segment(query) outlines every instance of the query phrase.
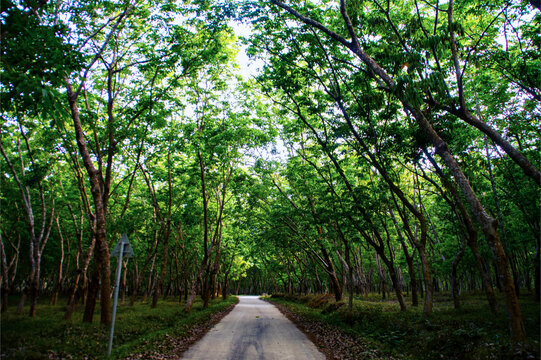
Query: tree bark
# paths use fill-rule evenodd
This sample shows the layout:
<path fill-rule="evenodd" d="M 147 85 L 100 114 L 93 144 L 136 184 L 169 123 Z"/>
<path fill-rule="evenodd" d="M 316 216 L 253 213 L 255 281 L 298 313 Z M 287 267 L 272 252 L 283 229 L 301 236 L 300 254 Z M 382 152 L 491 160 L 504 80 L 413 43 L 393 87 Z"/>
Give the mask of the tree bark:
<path fill-rule="evenodd" d="M 342 289 L 335 270 L 334 264 L 327 250 L 322 247 L 321 250 L 324 258 L 326 262 L 326 268 L 331 284 L 336 303 L 342 300 Z"/>
<path fill-rule="evenodd" d="M 7 261 L 3 243 L 2 235 L 0 231 L 0 253 L 2 265 L 2 279 L 1 300 L 2 298 L 1 311 L 2 313 L 7 311 L 8 306 L 9 284 L 9 277 Z"/>
<path fill-rule="evenodd" d="M 375 256 L 377 268 L 379 279 L 379 284 L 378 289 L 381 294 L 383 300 L 387 299 L 386 298 L 386 280 L 385 275 L 382 269 L 379 258 L 377 253 L 376 252 Z"/>
<path fill-rule="evenodd" d="M 94 203 L 95 210 L 96 224 L 95 234 L 96 238 L 96 268 L 100 268 L 101 292 L 101 323 L 108 326 L 111 322 L 111 314 L 110 293 L 111 289 L 110 278 L 110 258 L 109 249 L 107 241 L 106 222 L 106 210 L 104 198 L 100 182 L 100 176 L 92 161 L 86 142 L 83 131 L 78 108 L 76 102 L 77 98 L 74 93 L 70 82 L 66 78 L 68 101 L 76 134 L 76 141 L 91 183 L 91 191 Z"/>
<path fill-rule="evenodd" d="M 229 284 L 228 277 L 229 273 L 227 272 L 225 273 L 224 274 L 224 278 L 222 288 L 222 299 L 225 300 L 228 298 L 229 292 Z"/>
<path fill-rule="evenodd" d="M 412 297 L 412 306 L 418 306 L 418 302 L 417 285 L 415 267 L 414 269 L 413 255 L 414 254 L 410 255 L 403 236 L 395 216 L 394 211 L 390 207 L 389 212 L 393 221 L 400 242 L 404 253 L 406 262 L 408 267 L 408 271 L 410 278 L 410 282 Z"/>
<path fill-rule="evenodd" d="M 201 279 L 201 294 L 205 308 L 208 306 L 209 297 L 208 280 L 208 264 L 210 259 L 212 249 L 209 246 L 209 231 L 208 208 L 208 200 L 206 190 L 205 171 L 205 167 L 200 149 L 198 149 L 198 156 L 200 168 L 201 189 L 201 193 L 203 204 L 203 219 L 204 235 L 203 233 L 204 251 L 203 258 L 201 266 L 201 270 L 199 276 Z M 191 309 L 191 304 L 189 308 Z"/>
<path fill-rule="evenodd" d="M 197 294 L 198 279 L 199 277 L 195 279 L 194 279 L 190 288 L 189 295 L 183 310 L 185 313 L 189 313 L 191 310 Z"/>
<path fill-rule="evenodd" d="M 432 165 L 433 165 L 437 174 L 445 188 L 450 192 L 454 200 L 462 218 L 463 223 L 466 229 L 467 243 L 471 250 L 474 256 L 477 268 L 480 274 L 487 299 L 492 313 L 497 315 L 497 301 L 494 292 L 491 279 L 484 266 L 482 256 L 478 247 L 477 240 L 478 236 L 477 229 L 474 224 L 465 205 L 462 200 L 454 184 L 450 183 L 434 159 L 426 149 L 423 149 L 423 151 Z"/>
<path fill-rule="evenodd" d="M 98 294 L 100 287 L 100 268 L 101 264 L 96 260 L 94 263 L 94 268 L 92 272 L 88 287 L 88 293 L 85 305 L 85 309 L 83 317 L 83 322 L 92 323 L 95 307 L 97 300 Z"/>
<path fill-rule="evenodd" d="M 88 278 L 87 274 L 89 265 L 92 258 L 95 244 L 95 236 L 91 234 L 91 241 L 81 267 L 77 271 L 76 277 L 74 282 L 73 287 L 68 300 L 66 312 L 64 316 L 64 320 L 69 320 L 71 317 L 80 298 L 84 300 L 87 289 L 88 283 Z M 79 246 L 82 246 L 81 242 Z M 79 282 L 81 284 L 79 287 Z"/>
<path fill-rule="evenodd" d="M 58 296 L 58 293 L 62 291 L 64 279 L 63 274 L 64 252 L 64 240 L 60 226 L 59 219 L 57 215 L 56 222 L 57 228 L 60 240 L 60 254 L 58 274 L 57 282 L 54 289 L 50 302 L 52 305 L 56 305 Z"/>
<path fill-rule="evenodd" d="M 28 296 L 29 288 L 27 287 L 26 286 L 23 290 L 16 312 L 17 314 L 21 314 L 24 307 L 24 305 Z"/>
<path fill-rule="evenodd" d="M 462 239 L 461 246 L 452 263 L 451 284 L 452 296 L 455 309 L 460 309 L 460 304 L 457 273 L 457 268 L 459 263 L 464 255 L 467 244 L 464 233 L 461 231 Z"/>

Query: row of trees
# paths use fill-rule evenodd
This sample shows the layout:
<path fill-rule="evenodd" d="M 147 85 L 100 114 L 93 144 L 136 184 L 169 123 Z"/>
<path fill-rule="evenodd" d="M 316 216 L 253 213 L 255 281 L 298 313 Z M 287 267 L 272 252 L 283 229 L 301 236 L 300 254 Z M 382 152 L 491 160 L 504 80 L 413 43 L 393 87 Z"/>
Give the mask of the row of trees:
<path fill-rule="evenodd" d="M 9 294 L 22 293 L 20 307 L 30 295 L 30 315 L 34 317 L 38 294 L 68 295 L 66 319 L 78 304 L 85 304 L 85 321 L 91 321 L 99 297 L 102 323 L 110 323 L 111 263 L 109 251 L 122 233 L 127 233 L 137 256 L 124 262 L 124 295 L 150 297 L 155 307 L 160 296 L 178 295 L 188 312 L 197 293 L 206 303 L 220 292 L 332 292 L 338 301 L 347 290 L 351 310 L 354 293 L 393 292 L 402 310 L 407 310 L 406 291 L 415 307 L 422 296 L 425 315 L 432 312 L 434 291 L 449 289 L 458 309 L 461 291 L 484 289 L 491 311 L 499 312 L 494 286 L 503 293 L 514 339 L 526 338 L 517 298 L 525 287 L 539 300 L 539 225 L 541 60 L 539 56 L 540 13 L 525 2 L 500 1 L 489 6 L 473 1 L 329 1 L 288 3 L 272 0 L 272 4 L 245 1 L 234 3 L 156 1 L 142 4 L 131 1 L 6 3 L 2 9 L 2 224 L 2 309 L 6 310 Z M 226 21 L 233 17 L 251 24 L 252 33 L 243 39 L 249 54 L 265 63 L 254 82 L 235 75 L 238 43 Z"/>
<path fill-rule="evenodd" d="M 91 321 L 97 299 L 101 301 L 101 323 L 110 324 L 111 259 L 109 250 L 122 233 L 129 233 L 139 258 L 134 263 L 133 294 L 144 288 L 143 279 L 149 274 L 145 292 L 153 296 L 153 307 L 166 286 L 166 276 L 176 269 L 175 279 L 190 296 L 185 309 L 191 309 L 197 287 L 201 283 L 205 305 L 215 291 L 219 266 L 224 263 L 228 269 L 225 276 L 233 276 L 245 263 L 237 254 L 241 245 L 235 229 L 224 235 L 224 223 L 235 211 L 233 196 L 243 185 L 246 170 L 243 153 L 269 140 L 273 133 L 252 119 L 264 116 L 265 109 L 248 93 L 250 86 L 234 76 L 234 63 L 237 47 L 232 32 L 218 15 L 209 11 L 199 15 L 200 6 L 157 2 L 143 5 L 132 2 L 107 2 L 91 4 L 84 1 L 69 3 L 6 3 L 3 30 L 3 89 L 2 166 L 3 212 L 2 217 L 3 307 L 10 292 L 23 291 L 21 306 L 27 295 L 31 298 L 30 316 L 34 316 L 39 290 L 68 293 L 68 319 L 78 303 L 85 302 L 85 321 Z"/>

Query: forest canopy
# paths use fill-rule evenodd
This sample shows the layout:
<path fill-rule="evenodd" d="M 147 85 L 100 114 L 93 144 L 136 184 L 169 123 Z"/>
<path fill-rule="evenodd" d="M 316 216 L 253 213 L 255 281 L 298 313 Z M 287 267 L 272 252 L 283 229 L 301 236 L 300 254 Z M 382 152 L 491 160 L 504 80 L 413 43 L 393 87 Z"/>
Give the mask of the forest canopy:
<path fill-rule="evenodd" d="M 243 293 L 331 293 L 338 301 L 377 292 L 394 296 L 402 310 L 422 305 L 426 317 L 433 313 L 435 292 L 450 291 L 456 308 L 460 308 L 460 293 L 482 291 L 492 312 L 508 312 L 512 338 L 521 342 L 526 335 L 518 299 L 526 293 L 539 301 L 541 84 L 541 12 L 537 1 L 417 0 L 222 1 L 204 0 L 5 1 L 1 2 L 1 184 L 0 212 L 2 312 L 7 310 L 10 294 L 30 302 L 30 316 L 35 316 L 38 297 L 47 297 L 67 303 L 66 320 L 78 304 L 85 304 L 84 321 L 92 322 L 96 303 L 100 302 L 100 323 L 111 323 L 112 270 L 117 265 L 110 252 L 124 233 L 128 237 L 136 257 L 124 260 L 121 292 L 134 303 L 138 298 L 152 298 L 153 308 L 162 296 L 178 296 L 188 312 L 199 294 L 206 307 L 214 296 Z M 250 70 L 238 60 L 244 52 L 251 60 Z"/>

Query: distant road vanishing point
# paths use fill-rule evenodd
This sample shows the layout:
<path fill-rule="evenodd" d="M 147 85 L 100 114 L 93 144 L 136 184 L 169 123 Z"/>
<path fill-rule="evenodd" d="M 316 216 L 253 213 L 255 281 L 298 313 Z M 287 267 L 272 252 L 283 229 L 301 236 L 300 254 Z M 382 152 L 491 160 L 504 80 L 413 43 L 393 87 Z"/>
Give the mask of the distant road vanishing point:
<path fill-rule="evenodd" d="M 216 325 L 199 341 L 183 354 L 182 359 L 189 360 L 283 360 L 322 360 L 326 358 L 306 336 L 274 306 L 261 300 L 256 296 L 239 296 L 239 302 L 233 310 Z"/>

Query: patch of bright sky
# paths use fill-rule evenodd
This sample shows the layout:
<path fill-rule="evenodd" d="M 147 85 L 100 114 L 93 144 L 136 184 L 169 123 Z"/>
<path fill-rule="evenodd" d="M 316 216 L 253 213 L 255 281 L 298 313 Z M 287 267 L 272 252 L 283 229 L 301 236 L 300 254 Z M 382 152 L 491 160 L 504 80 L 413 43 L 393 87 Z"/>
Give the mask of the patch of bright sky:
<path fill-rule="evenodd" d="M 250 36 L 252 30 L 250 25 L 246 23 L 242 23 L 234 21 L 229 24 L 233 29 L 237 38 L 239 38 L 238 42 L 239 50 L 237 57 L 238 65 L 239 63 L 240 73 L 245 81 L 257 75 L 263 66 L 263 61 L 260 59 L 249 58 L 247 54 L 247 46 L 241 42 L 240 38 Z"/>
<path fill-rule="evenodd" d="M 264 60 L 255 57 L 250 58 L 247 54 L 247 45 L 243 43 L 240 39 L 242 37 L 246 38 L 250 36 L 252 31 L 250 24 L 233 21 L 229 24 L 233 29 L 236 36 L 239 38 L 238 43 L 239 50 L 237 54 L 237 60 L 239 67 L 239 73 L 246 82 L 258 75 L 262 69 L 264 64 Z M 273 143 L 263 148 L 247 151 L 245 159 L 245 165 L 253 167 L 258 158 L 268 161 L 274 161 L 285 162 L 288 156 L 287 150 L 282 140 L 278 136 Z"/>

